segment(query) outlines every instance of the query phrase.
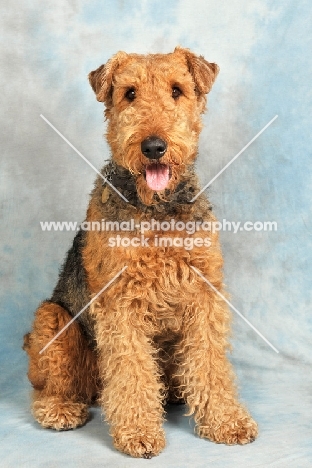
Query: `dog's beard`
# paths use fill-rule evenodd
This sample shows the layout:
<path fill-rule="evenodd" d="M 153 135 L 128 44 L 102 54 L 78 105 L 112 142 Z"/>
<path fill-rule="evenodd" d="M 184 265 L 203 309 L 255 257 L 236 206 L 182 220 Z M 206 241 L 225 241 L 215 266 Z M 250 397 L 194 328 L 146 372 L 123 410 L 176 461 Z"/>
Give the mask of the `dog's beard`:
<path fill-rule="evenodd" d="M 194 194 L 198 184 L 197 179 L 194 173 L 194 165 L 184 166 L 184 172 L 181 174 L 181 166 L 169 166 L 169 172 L 170 178 L 168 184 L 164 190 L 152 190 L 147 184 L 144 166 L 139 174 L 134 174 L 124 167 L 118 164 L 113 160 L 108 165 L 103 168 L 102 172 L 103 176 L 109 180 L 115 188 L 121 192 L 126 198 L 130 204 L 136 206 L 141 203 L 147 206 L 155 206 L 157 212 L 165 210 L 168 203 L 172 206 L 175 205 L 189 203 Z"/>
<path fill-rule="evenodd" d="M 196 145 L 190 148 L 180 137 L 179 144 L 170 144 L 168 150 L 164 156 L 158 160 L 153 159 L 149 161 L 141 152 L 141 147 L 132 134 L 132 140 L 127 140 L 118 148 L 113 148 L 114 161 L 119 165 L 130 172 L 135 182 L 137 194 L 143 204 L 148 205 L 152 205 L 157 204 L 161 201 L 165 202 L 170 200 L 170 195 L 174 192 L 180 181 L 182 175 L 188 166 L 193 164 L 196 156 Z"/>
<path fill-rule="evenodd" d="M 136 177 L 136 183 L 137 193 L 142 202 L 146 205 L 152 205 L 157 204 L 161 201 L 166 202 L 170 202 L 170 196 L 175 190 L 180 180 L 182 167 L 178 166 L 170 166 L 169 164 L 153 163 L 152 164 L 145 166 L 141 174 Z M 161 167 L 153 167 L 155 166 L 163 166 Z"/>

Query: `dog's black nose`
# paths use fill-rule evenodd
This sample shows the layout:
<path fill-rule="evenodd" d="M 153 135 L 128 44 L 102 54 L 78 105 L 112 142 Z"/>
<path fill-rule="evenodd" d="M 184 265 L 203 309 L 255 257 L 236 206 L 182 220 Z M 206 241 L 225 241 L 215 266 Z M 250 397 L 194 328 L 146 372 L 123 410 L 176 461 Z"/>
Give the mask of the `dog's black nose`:
<path fill-rule="evenodd" d="M 167 145 L 165 141 L 156 136 L 152 136 L 147 138 L 141 143 L 141 150 L 142 152 L 147 158 L 152 159 L 158 159 L 162 157 L 165 153 L 167 149 Z"/>

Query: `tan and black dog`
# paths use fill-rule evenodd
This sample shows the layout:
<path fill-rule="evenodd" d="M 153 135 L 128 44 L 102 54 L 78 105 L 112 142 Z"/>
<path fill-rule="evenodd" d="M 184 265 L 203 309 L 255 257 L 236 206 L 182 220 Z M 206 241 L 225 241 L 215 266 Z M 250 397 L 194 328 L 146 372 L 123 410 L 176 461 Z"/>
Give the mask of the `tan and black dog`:
<path fill-rule="evenodd" d="M 197 227 L 215 220 L 205 195 L 196 196 L 200 189 L 194 170 L 199 135 L 202 127 L 201 116 L 206 107 L 206 95 L 210 90 L 218 72 L 218 66 L 194 54 L 190 50 L 177 47 L 173 53 L 142 55 L 120 52 L 88 76 L 98 101 L 105 102 L 105 115 L 108 122 L 107 137 L 112 153 L 112 160 L 101 171 L 107 182 L 98 176 L 91 197 L 86 220 L 90 226 L 132 224 L 133 230 L 92 229 L 78 233 L 70 250 L 51 299 L 43 302 L 36 312 L 32 331 L 26 335 L 24 347 L 30 359 L 28 376 L 34 388 L 33 415 L 42 426 L 62 430 L 74 428 L 85 423 L 88 417 L 88 406 L 97 398 L 110 425 L 116 448 L 133 456 L 148 458 L 159 453 L 166 445 L 162 426 L 165 401 L 184 401 L 194 416 L 198 435 L 219 443 L 243 444 L 253 441 L 257 434 L 257 425 L 237 399 L 233 372 L 226 356 L 230 315 L 224 300 L 198 276 L 198 270 L 218 291 L 222 292 L 222 258 L 217 233 L 208 232 L 199 228 L 192 232 L 180 228 L 194 222 Z M 54 341 L 50 342 L 115 275 L 122 271 L 115 281 L 69 326 Z M 141 229 L 142 223 L 145 227 L 144 237 Z"/>

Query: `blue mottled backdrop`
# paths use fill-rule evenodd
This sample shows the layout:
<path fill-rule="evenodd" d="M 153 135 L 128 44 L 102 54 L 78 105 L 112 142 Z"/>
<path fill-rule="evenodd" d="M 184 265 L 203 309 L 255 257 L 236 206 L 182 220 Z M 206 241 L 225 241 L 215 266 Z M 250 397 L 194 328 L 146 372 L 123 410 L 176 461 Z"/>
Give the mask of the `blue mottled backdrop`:
<path fill-rule="evenodd" d="M 152 467 L 310 467 L 312 463 L 311 280 L 312 266 L 311 177 L 311 31 L 312 7 L 309 1 L 236 0 L 231 2 L 207 0 L 110 0 L 104 1 L 18 0 L 1 5 L 1 171 L 0 175 L 1 205 L 1 351 L 0 454 L 2 467 L 39 467 L 80 466 L 135 467 L 147 464 Z M 95 173 L 40 117 L 41 113 L 58 128 L 95 167 L 100 168 L 110 154 L 104 139 L 103 107 L 96 101 L 86 75 L 119 50 L 142 53 L 169 52 L 179 44 L 219 64 L 221 71 L 210 94 L 204 129 L 201 136 L 198 164 L 202 185 L 208 182 L 277 114 L 277 119 L 210 186 L 208 192 L 218 218 L 237 222 L 276 221 L 277 231 L 221 232 L 225 263 L 225 281 L 234 306 L 280 351 L 278 355 L 238 316 L 233 312 L 232 360 L 238 375 L 241 396 L 259 423 L 260 436 L 254 444 L 243 447 L 227 447 L 198 439 L 193 434 L 193 427 L 180 408 L 169 409 L 166 425 L 168 446 L 160 456 L 150 461 L 131 459 L 115 451 L 98 409 L 92 409 L 92 420 L 80 430 L 61 433 L 41 429 L 29 414 L 29 386 L 26 376 L 27 360 L 21 349 L 22 335 L 29 330 L 36 305 L 52 292 L 64 254 L 73 239 L 73 232 L 42 232 L 39 221 L 83 221 Z"/>

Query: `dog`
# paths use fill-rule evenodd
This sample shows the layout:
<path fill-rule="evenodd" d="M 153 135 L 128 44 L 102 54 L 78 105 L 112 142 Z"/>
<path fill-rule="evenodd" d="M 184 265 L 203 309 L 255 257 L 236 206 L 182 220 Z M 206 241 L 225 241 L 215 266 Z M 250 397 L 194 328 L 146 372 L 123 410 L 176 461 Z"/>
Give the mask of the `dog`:
<path fill-rule="evenodd" d="M 107 138 L 112 154 L 110 162 L 103 168 L 92 192 L 84 226 L 77 234 L 60 273 L 59 280 L 50 299 L 43 302 L 36 311 L 32 331 L 24 336 L 24 348 L 29 356 L 29 379 L 34 389 L 32 411 L 35 418 L 43 427 L 65 430 L 83 425 L 88 420 L 88 406 L 98 401 L 110 426 L 115 448 L 134 457 L 149 458 L 159 454 L 165 448 L 165 435 L 162 427 L 165 402 L 185 403 L 195 420 L 197 435 L 218 443 L 247 444 L 257 437 L 257 424 L 238 400 L 233 370 L 227 358 L 230 315 L 223 297 L 222 274 L 223 260 L 217 233 L 203 228 L 216 220 L 205 194 L 201 193 L 194 166 L 198 151 L 198 141 L 208 94 L 219 71 L 218 66 L 184 48 L 178 47 L 172 53 L 143 55 L 118 52 L 108 62 L 89 74 L 89 80 L 98 101 L 104 103 L 107 122 Z"/>

